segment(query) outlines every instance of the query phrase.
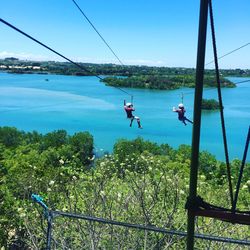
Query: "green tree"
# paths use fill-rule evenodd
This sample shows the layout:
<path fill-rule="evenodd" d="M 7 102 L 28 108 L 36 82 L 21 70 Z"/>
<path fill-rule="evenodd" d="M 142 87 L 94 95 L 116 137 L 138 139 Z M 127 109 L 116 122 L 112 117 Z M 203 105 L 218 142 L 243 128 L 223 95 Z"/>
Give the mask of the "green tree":
<path fill-rule="evenodd" d="M 220 109 L 220 107 L 219 102 L 214 99 L 202 99 L 202 104 L 201 108 L 205 110 L 215 110 Z"/>
<path fill-rule="evenodd" d="M 46 134 L 43 138 L 43 143 L 42 147 L 45 148 L 47 148 L 52 147 L 57 148 L 68 142 L 68 139 L 66 130 L 58 130 Z"/>
<path fill-rule="evenodd" d="M 70 143 L 73 153 L 75 153 L 80 160 L 82 164 L 89 164 L 91 161 L 92 156 L 93 158 L 93 136 L 89 134 L 91 133 L 85 132 L 77 132 L 79 133 L 75 133 L 70 139 Z"/>
<path fill-rule="evenodd" d="M 18 131 L 16 128 L 12 127 L 0 127 L 0 143 L 4 144 L 7 147 L 16 147 L 22 143 L 23 136 L 23 132 L 22 131 Z"/>

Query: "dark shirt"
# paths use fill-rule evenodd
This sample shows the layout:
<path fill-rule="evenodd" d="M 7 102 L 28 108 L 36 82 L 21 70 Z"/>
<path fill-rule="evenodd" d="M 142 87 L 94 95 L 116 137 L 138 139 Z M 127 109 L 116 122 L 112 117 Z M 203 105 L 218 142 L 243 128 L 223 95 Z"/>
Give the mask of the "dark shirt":
<path fill-rule="evenodd" d="M 186 111 L 184 110 L 186 109 L 176 109 L 178 110 L 174 111 L 178 113 L 178 118 L 179 120 L 183 120 L 185 117 L 185 115 L 184 115 Z"/>
<path fill-rule="evenodd" d="M 132 113 L 135 109 L 131 107 L 124 106 L 125 112 L 126 110 L 127 118 L 133 118 L 134 117 Z"/>

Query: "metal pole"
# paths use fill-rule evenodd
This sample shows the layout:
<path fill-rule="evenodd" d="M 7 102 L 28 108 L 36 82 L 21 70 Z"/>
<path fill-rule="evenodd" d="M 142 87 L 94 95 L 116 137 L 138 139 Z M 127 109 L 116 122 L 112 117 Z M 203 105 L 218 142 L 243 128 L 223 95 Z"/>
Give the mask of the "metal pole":
<path fill-rule="evenodd" d="M 248 148 L 250 139 L 250 126 L 249 126 L 247 138 L 244 151 L 243 157 L 242 161 L 239 175 L 236 189 L 235 197 L 233 202 L 232 211 L 233 212 L 235 212 L 236 208 L 237 201 L 240 187 L 241 182 L 243 174 L 244 167 L 247 155 Z"/>
<path fill-rule="evenodd" d="M 50 211 L 48 211 L 48 216 L 47 220 L 48 224 L 47 231 L 47 241 L 46 250 L 51 250 L 51 239 L 52 231 L 52 227 L 53 213 Z"/>
<path fill-rule="evenodd" d="M 224 115 L 223 108 L 222 96 L 221 91 L 221 85 L 220 80 L 217 54 L 216 43 L 215 35 L 214 20 L 213 15 L 212 0 L 209 0 L 209 10 L 211 25 L 212 40 L 214 56 L 215 67 L 218 96 L 219 103 L 220 107 L 220 112 L 222 131 L 224 148 L 225 152 L 225 157 L 227 170 L 227 174 L 229 187 L 229 191 L 231 202 L 232 207 L 233 205 L 233 193 L 231 177 L 231 171 L 230 166 L 228 149 L 227 142 L 226 132 Z"/>
<path fill-rule="evenodd" d="M 204 67 L 205 56 L 206 44 L 207 22 L 208 12 L 208 0 L 200 0 L 200 12 L 199 23 L 198 46 L 197 53 L 196 76 L 195 88 L 194 111 L 193 119 L 194 123 L 192 137 L 192 146 L 191 163 L 189 191 L 189 197 L 188 199 L 191 204 L 195 202 L 195 200 L 197 193 L 197 179 L 198 175 L 199 153 L 200 136 L 201 118 L 201 113 L 202 95 L 203 89 Z M 191 209 L 189 206 L 188 211 L 188 215 L 187 238 L 187 250 L 194 250 L 194 240 L 195 220 L 195 216 L 191 213 Z"/>

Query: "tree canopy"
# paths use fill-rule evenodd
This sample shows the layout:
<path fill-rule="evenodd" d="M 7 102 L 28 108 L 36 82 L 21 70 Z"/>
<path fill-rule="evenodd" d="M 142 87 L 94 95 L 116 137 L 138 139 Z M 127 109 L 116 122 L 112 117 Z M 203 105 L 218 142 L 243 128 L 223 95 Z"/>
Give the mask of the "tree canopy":
<path fill-rule="evenodd" d="M 214 99 L 202 99 L 202 107 L 200 107 L 204 110 L 218 110 L 220 107 L 219 102 Z"/>
<path fill-rule="evenodd" d="M 37 61 L 19 60 L 16 58 L 7 58 L 5 59 L 0 59 L 0 70 L 9 72 L 10 73 L 34 73 L 51 74 L 49 73 L 65 75 L 90 76 L 92 75 L 117 76 L 141 76 L 145 75 L 160 76 L 176 76 L 180 75 L 184 76 L 195 75 L 195 68 L 173 67 L 160 67 L 146 66 L 128 65 L 106 64 L 83 63 L 79 62 L 78 64 L 86 69 L 86 71 L 82 70 L 75 65 L 68 62 L 44 61 Z M 250 77 L 250 69 L 221 69 L 220 72 L 223 77 L 233 76 L 242 77 Z M 204 71 L 206 75 L 215 75 L 214 69 L 213 71 L 208 69 Z"/>
<path fill-rule="evenodd" d="M 166 90 L 177 89 L 183 87 L 187 87 L 191 88 L 195 87 L 195 79 L 194 75 L 139 75 L 141 76 L 122 77 L 124 78 L 118 77 L 106 77 L 103 81 L 109 86 L 119 87 L 136 88 L 157 89 L 162 90 Z M 204 87 L 216 87 L 217 85 L 216 80 L 214 76 L 206 75 L 204 78 Z M 221 78 L 221 87 L 235 87 L 236 85 L 230 81 L 225 78 Z"/>
<path fill-rule="evenodd" d="M 134 140 L 121 139 L 116 143 L 112 154 L 107 154 L 92 163 L 93 149 L 93 137 L 87 132 L 80 132 L 70 136 L 63 130 L 54 131 L 44 135 L 35 132 L 26 132 L 7 127 L 0 127 L 0 184 L 0 211 L 1 215 L 0 226 L 0 245 L 8 249 L 44 249 L 46 241 L 46 231 L 47 223 L 41 208 L 32 202 L 30 198 L 32 192 L 41 195 L 50 209 L 68 212 L 77 213 L 121 221 L 186 231 L 186 212 L 184 208 L 188 192 L 191 146 L 182 145 L 175 149 L 166 144 L 159 145 L 155 143 L 138 138 Z M 181 249 L 185 248 L 185 239 L 153 232 L 148 232 L 91 222 L 74 220 L 57 216 L 53 222 L 53 232 L 52 249 L 135 249 L 148 248 L 162 249 L 166 248 Z M 213 204 L 226 207 L 230 205 L 227 188 L 226 165 L 204 150 L 200 155 L 198 193 L 206 200 Z M 250 227 L 230 224 L 209 219 L 197 220 L 197 230 L 201 233 L 237 238 L 248 238 Z M 249 210 L 250 190 L 250 183 L 248 179 L 250 172 L 249 164 L 247 164 L 240 192 L 238 208 L 244 210 Z M 235 249 L 233 245 L 222 243 L 197 240 L 195 245 L 199 249 Z M 235 159 L 232 163 L 233 186 L 236 183 L 240 161 Z"/>

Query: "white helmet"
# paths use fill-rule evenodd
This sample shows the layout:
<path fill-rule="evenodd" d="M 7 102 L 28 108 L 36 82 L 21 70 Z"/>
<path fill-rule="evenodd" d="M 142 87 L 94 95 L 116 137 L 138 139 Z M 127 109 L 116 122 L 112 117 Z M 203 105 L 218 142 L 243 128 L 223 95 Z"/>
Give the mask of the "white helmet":
<path fill-rule="evenodd" d="M 178 106 L 180 108 L 184 108 L 184 106 L 181 102 Z"/>
<path fill-rule="evenodd" d="M 126 103 L 126 106 L 131 106 L 133 104 L 131 103 Z"/>

